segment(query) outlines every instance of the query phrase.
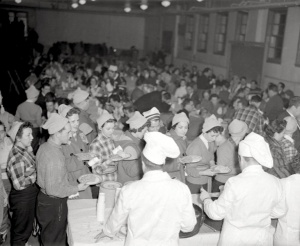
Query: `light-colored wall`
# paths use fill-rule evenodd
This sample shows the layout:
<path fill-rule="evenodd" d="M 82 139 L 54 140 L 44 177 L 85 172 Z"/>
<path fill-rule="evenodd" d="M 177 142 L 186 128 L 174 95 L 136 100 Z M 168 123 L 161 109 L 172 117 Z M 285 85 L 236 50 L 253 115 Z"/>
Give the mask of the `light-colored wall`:
<path fill-rule="evenodd" d="M 279 82 L 281 81 L 285 83 L 287 88 L 292 90 L 298 95 L 300 95 L 300 67 L 296 66 L 295 64 L 297 52 L 297 48 L 299 40 L 300 22 L 300 8 L 298 7 L 288 8 L 288 12 L 286 25 L 284 41 L 284 45 L 281 62 L 280 64 L 265 62 L 264 67 L 264 82 L 265 87 L 269 82 Z"/>
<path fill-rule="evenodd" d="M 35 16 L 36 30 L 39 34 L 40 42 L 46 45 L 50 45 L 58 41 L 78 42 L 82 41 L 88 43 L 101 43 L 105 42 L 109 45 L 122 49 L 127 49 L 134 45 L 142 51 L 144 47 L 145 27 L 145 19 L 141 17 L 110 15 L 87 13 L 81 13 L 62 11 L 40 10 L 35 10 Z"/>

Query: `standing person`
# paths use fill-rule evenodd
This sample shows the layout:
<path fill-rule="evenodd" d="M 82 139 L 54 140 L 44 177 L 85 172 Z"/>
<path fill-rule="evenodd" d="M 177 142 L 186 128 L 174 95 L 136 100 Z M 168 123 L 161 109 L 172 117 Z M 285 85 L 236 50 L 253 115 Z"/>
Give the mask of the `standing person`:
<path fill-rule="evenodd" d="M 187 148 L 188 146 L 188 142 L 186 136 L 189 126 L 189 119 L 184 112 L 181 112 L 181 113 L 174 115 L 172 122 L 172 126 L 170 131 L 166 134 L 169 136 L 173 138 L 175 142 L 178 146 L 179 147 L 180 153 L 179 157 L 183 157 L 186 153 Z M 183 166 L 180 162 L 178 158 L 174 159 L 167 158 L 165 166 L 164 164 L 164 171 L 168 172 L 171 178 L 176 178 L 180 181 L 184 183 L 185 183 L 185 174 Z"/>
<path fill-rule="evenodd" d="M 69 184 L 65 158 L 61 145 L 68 143 L 70 136 L 71 127 L 67 119 L 55 113 L 53 113 L 43 126 L 43 128 L 48 130 L 50 136 L 47 142 L 41 145 L 37 153 L 36 159 L 37 161 L 37 182 L 40 188 L 37 201 L 37 217 L 41 230 L 40 238 L 41 240 L 41 244 L 45 246 L 60 246 L 67 245 L 67 237 L 66 233 L 67 225 L 67 217 L 68 213 L 67 200 L 69 196 L 77 194 L 78 192 L 86 189 L 87 185 L 83 184 L 73 185 Z"/>
<path fill-rule="evenodd" d="M 269 97 L 269 101 L 266 104 L 264 111 L 265 114 L 269 119 L 271 121 L 275 120 L 283 111 L 284 108 L 282 99 L 278 94 L 278 89 L 277 85 L 273 84 L 269 84 L 267 92 Z"/>
<path fill-rule="evenodd" d="M 218 244 L 220 246 L 227 246 L 256 245 L 269 246 L 273 245 L 273 235 L 271 231 L 271 218 L 277 218 L 283 216 L 286 212 L 284 194 L 283 188 L 279 179 L 263 171 L 262 166 L 268 168 L 272 168 L 273 164 L 272 156 L 268 145 L 261 136 L 255 133 L 250 133 L 239 145 L 239 157 L 242 173 L 229 179 L 226 183 L 223 192 L 217 200 L 212 201 L 209 194 L 203 188 L 200 197 L 204 204 L 204 210 L 211 219 L 218 220 L 224 219 L 220 238 Z"/>
<path fill-rule="evenodd" d="M 117 174 L 116 172 L 105 174 L 103 174 L 103 170 L 105 170 L 112 161 L 113 150 L 115 149 L 115 145 L 113 139 L 113 135 L 116 121 L 113 116 L 106 111 L 104 111 L 102 115 L 97 119 L 97 121 L 99 132 L 98 136 L 94 139 L 89 148 L 89 152 L 95 155 L 99 159 L 92 167 L 92 172 L 102 176 L 102 181 L 117 181 Z"/>
<path fill-rule="evenodd" d="M 207 187 L 208 177 L 212 175 L 212 173 L 205 171 L 200 171 L 196 168 L 205 165 L 210 167 L 215 165 L 214 154 L 217 148 L 215 141 L 218 136 L 223 132 L 223 128 L 219 122 L 214 115 L 212 115 L 205 119 L 202 130 L 202 134 L 191 142 L 186 151 L 186 155 L 197 155 L 202 157 L 201 161 L 196 163 L 188 164 L 186 168 L 187 175 L 186 182 L 190 189 L 192 194 L 200 193 L 201 186 Z"/>
<path fill-rule="evenodd" d="M 212 192 L 219 192 L 219 186 L 224 185 L 229 178 L 235 176 L 240 173 L 240 169 L 238 159 L 238 145 L 240 141 L 244 138 L 248 130 L 248 127 L 246 123 L 242 121 L 234 119 L 229 125 L 228 128 L 230 136 L 226 141 L 217 148 L 217 165 L 227 166 L 231 169 L 230 173 L 224 174 L 217 174 L 214 179 L 213 183 Z"/>
<path fill-rule="evenodd" d="M 50 84 L 47 82 L 43 82 L 41 86 L 41 89 L 37 99 L 35 103 L 41 107 L 43 111 L 46 111 L 46 103 L 45 98 L 46 100 L 46 94 L 50 92 L 51 91 Z M 50 79 L 44 79 L 47 81 Z"/>
<path fill-rule="evenodd" d="M 167 157 L 172 158 L 176 158 L 180 155 L 180 150 L 173 139 L 159 132 L 148 132 L 144 137 L 146 144 L 142 154 L 142 160 L 144 175 L 142 179 L 134 182 L 123 187 L 121 191 L 115 207 L 104 228 L 103 232 L 98 235 L 98 240 L 106 236 L 113 237 L 119 230 L 123 224 L 127 221 L 128 227 L 128 232 L 125 245 L 135 246 L 146 245 L 179 245 L 179 230 L 186 232 L 192 231 L 196 223 L 195 213 L 192 204 L 191 195 L 186 185 L 181 182 L 172 179 L 167 173 L 163 172 L 163 166 Z"/>
<path fill-rule="evenodd" d="M 73 108 L 69 106 L 63 104 L 59 106 L 60 115 L 67 118 L 71 127 L 71 136 L 68 144 L 62 145 L 62 150 L 64 154 L 65 158 L 66 167 L 68 172 L 68 180 L 71 185 L 78 185 L 78 178 L 83 175 L 90 173 L 89 169 L 83 162 L 83 161 L 78 159 L 74 154 L 83 153 L 88 153 L 88 141 L 85 135 L 79 129 L 79 118 L 80 110 L 77 108 Z M 79 198 L 84 199 L 92 199 L 92 195 L 90 187 L 85 190 L 79 192 Z"/>
<path fill-rule="evenodd" d="M 212 74 L 212 70 L 211 69 L 207 67 L 202 71 L 202 75 L 197 78 L 197 84 L 198 92 L 199 96 L 202 96 L 203 91 L 208 90 L 211 88 L 211 84 L 210 83 Z"/>
<path fill-rule="evenodd" d="M 274 246 L 300 246 L 300 237 L 299 239 L 300 231 L 300 205 L 299 207 L 300 199 L 300 174 L 295 174 L 288 177 L 289 178 L 284 178 L 280 180 L 283 186 L 285 197 L 287 213 L 283 216 L 278 218 L 278 222 L 274 236 Z"/>
<path fill-rule="evenodd" d="M 39 145 L 40 133 L 40 127 L 42 123 L 42 111 L 41 107 L 35 104 L 39 94 L 39 92 L 32 84 L 26 91 L 27 100 L 19 105 L 17 108 L 15 117 L 17 121 L 29 122 L 33 125 L 32 132 L 33 138 L 34 138 L 31 144 L 31 145 L 33 149 L 33 153 L 36 153 L 38 149 Z"/>
<path fill-rule="evenodd" d="M 289 103 L 289 107 L 281 114 L 278 117 L 279 120 L 283 120 L 285 117 L 290 116 L 296 119 L 296 121 L 299 116 L 300 118 L 300 97 L 296 96 L 291 98 Z M 295 143 L 295 147 L 300 153 L 300 127 L 298 123 L 297 124 L 297 130 L 293 133 L 292 138 L 294 139 Z"/>
<path fill-rule="evenodd" d="M 35 214 L 35 208 L 37 195 L 39 190 L 36 184 L 36 166 L 35 157 L 32 152 L 31 143 L 33 139 L 32 132 L 33 125 L 28 122 L 23 123 L 17 122 L 10 131 L 10 135 L 15 142 L 8 156 L 7 171 L 8 177 L 10 178 L 12 185 L 12 189 L 9 196 L 10 206 L 12 213 L 12 224 L 11 245 L 25 245 L 30 237 L 32 231 Z"/>
<path fill-rule="evenodd" d="M 132 117 L 128 119 L 127 123 L 129 124 L 129 130 L 123 133 L 117 141 L 115 141 L 116 145 L 120 145 L 126 154 L 127 153 L 131 155 L 131 156 L 128 160 L 126 159 L 119 162 L 118 165 L 117 181 L 123 184 L 129 181 L 140 180 L 143 174 L 142 167 L 141 158 L 141 154 L 144 147 L 144 142 L 143 137 L 148 128 L 149 123 L 145 117 L 141 115 L 137 110 Z"/>
<path fill-rule="evenodd" d="M 73 101 L 74 105 L 80 109 L 79 122 L 79 129 L 85 122 L 85 125 L 88 125 L 86 131 L 84 132 L 86 135 L 89 142 L 90 143 L 96 138 L 97 134 L 97 130 L 95 125 L 91 119 L 90 120 L 90 115 L 86 112 L 89 108 L 90 104 L 89 97 L 89 93 L 80 89 L 79 89 L 77 90 L 76 90 L 73 96 Z"/>

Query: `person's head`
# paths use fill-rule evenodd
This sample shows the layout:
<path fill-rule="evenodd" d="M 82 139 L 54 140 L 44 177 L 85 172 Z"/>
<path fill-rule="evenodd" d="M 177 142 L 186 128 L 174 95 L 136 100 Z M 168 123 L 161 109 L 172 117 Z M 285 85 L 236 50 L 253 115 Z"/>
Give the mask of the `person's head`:
<path fill-rule="evenodd" d="M 186 89 L 188 94 L 190 95 L 193 94 L 194 90 L 193 85 L 189 83 L 189 85 L 188 83 Z"/>
<path fill-rule="evenodd" d="M 292 97 L 289 102 L 289 106 L 288 109 L 291 114 L 296 118 L 300 116 L 300 97 L 296 96 L 297 97 Z"/>
<path fill-rule="evenodd" d="M 223 132 L 223 127 L 221 126 L 217 126 L 212 128 L 206 132 L 203 133 L 204 138 L 209 142 L 214 142 L 219 135 Z"/>
<path fill-rule="evenodd" d="M 181 107 L 189 112 L 189 113 L 193 111 L 195 108 L 194 102 L 189 98 L 185 98 L 181 105 L 183 106 Z"/>
<path fill-rule="evenodd" d="M 121 105 L 121 99 L 119 95 L 115 94 L 111 95 L 109 100 L 111 105 L 115 108 L 119 108 Z"/>
<path fill-rule="evenodd" d="M 281 141 L 285 133 L 285 131 L 287 123 L 285 120 L 276 120 L 278 119 L 274 120 L 267 125 L 265 125 L 265 131 L 266 135 L 272 138 L 273 138 L 278 141 Z"/>
<path fill-rule="evenodd" d="M 278 90 L 279 92 L 283 92 L 285 88 L 285 84 L 283 82 L 279 82 L 278 85 Z"/>
<path fill-rule="evenodd" d="M 259 95 L 255 95 L 251 97 L 250 101 L 250 105 L 254 105 L 256 108 L 260 108 L 259 107 L 262 101 L 262 99 Z"/>
<path fill-rule="evenodd" d="M 33 139 L 32 132 L 33 125 L 29 122 L 24 122 L 19 128 L 16 134 L 15 143 L 19 146 L 23 148 L 27 148 L 31 146 L 31 143 Z"/>
<path fill-rule="evenodd" d="M 36 101 L 38 97 L 40 92 L 38 91 L 34 85 L 32 85 L 25 91 L 26 93 L 27 99 L 33 101 L 31 102 L 36 102 Z"/>
<path fill-rule="evenodd" d="M 108 77 L 111 78 L 115 78 L 117 74 L 117 70 L 118 70 L 117 66 L 114 65 L 110 65 L 108 69 Z"/>
<path fill-rule="evenodd" d="M 210 97 L 210 101 L 211 101 L 213 105 L 217 105 L 219 102 L 219 96 L 216 94 L 212 94 Z"/>
<path fill-rule="evenodd" d="M 143 139 L 144 136 L 147 131 L 149 126 L 149 122 L 146 120 L 144 124 L 135 128 L 131 126 L 129 130 L 132 134 L 133 135 L 137 138 L 139 139 Z"/>
<path fill-rule="evenodd" d="M 237 144 L 244 138 L 247 133 L 248 129 L 248 127 L 246 123 L 242 121 L 235 119 L 229 124 L 228 129 L 229 133 L 232 138 L 235 142 Z"/>
<path fill-rule="evenodd" d="M 171 127 L 179 137 L 185 137 L 188 130 L 189 124 L 189 119 L 185 113 L 183 112 L 175 115 L 174 116 L 172 122 L 172 127 Z"/>
<path fill-rule="evenodd" d="M 75 133 L 75 131 L 76 133 L 79 127 L 79 119 L 80 109 L 76 108 L 73 108 L 71 109 L 67 112 L 66 117 L 68 120 L 70 124 L 71 130 L 71 132 Z"/>
<path fill-rule="evenodd" d="M 163 92 L 162 95 L 162 102 L 166 102 L 164 103 L 170 104 L 171 102 L 171 94 L 168 92 Z"/>
<path fill-rule="evenodd" d="M 242 86 L 246 86 L 247 82 L 246 76 L 245 78 L 244 76 L 242 77 L 241 78 L 240 82 Z"/>
<path fill-rule="evenodd" d="M 136 112 L 136 108 L 132 103 L 128 103 L 124 105 L 123 108 L 124 115 L 128 118 L 131 118 L 134 114 L 135 110 Z"/>
<path fill-rule="evenodd" d="M 209 100 L 210 98 L 210 92 L 208 91 L 204 91 L 203 93 L 203 97 L 205 100 Z"/>
<path fill-rule="evenodd" d="M 158 132 L 160 128 L 160 114 L 159 110 L 155 107 L 154 106 L 151 110 L 144 112 L 143 115 L 148 121 L 149 122 L 149 126 L 148 131 L 151 132 Z"/>
<path fill-rule="evenodd" d="M 51 88 L 55 88 L 56 84 L 57 84 L 57 80 L 56 77 L 51 77 L 49 81 L 49 84 Z"/>
<path fill-rule="evenodd" d="M 146 142 L 145 148 L 143 149 L 142 156 L 143 171 L 145 172 L 149 171 L 158 170 L 162 170 L 162 168 L 165 163 L 167 157 L 172 158 L 176 158 L 179 156 L 180 152 L 179 148 L 174 139 L 166 135 L 159 132 L 147 132 L 144 137 L 144 139 Z"/>
<path fill-rule="evenodd" d="M 113 116 L 106 111 L 104 111 L 101 116 L 97 119 L 98 128 L 101 133 L 106 137 L 110 138 L 112 135 L 114 131 L 115 125 L 116 120 L 115 120 Z"/>
<path fill-rule="evenodd" d="M 5 126 L 1 120 L 0 122 L 0 141 L 1 143 L 4 139 L 6 135 L 6 131 Z"/>
<path fill-rule="evenodd" d="M 202 71 L 203 75 L 206 75 L 204 76 L 208 77 L 212 75 L 212 70 L 209 68 L 204 68 L 203 73 Z"/>
<path fill-rule="evenodd" d="M 243 91 L 244 92 L 244 96 L 247 97 L 247 94 L 248 96 L 250 92 L 250 88 L 249 87 L 245 87 Z"/>
<path fill-rule="evenodd" d="M 257 88 L 258 84 L 256 80 L 252 80 L 251 83 L 251 89 L 253 89 L 253 90 Z"/>
<path fill-rule="evenodd" d="M 180 82 L 180 87 L 185 87 L 186 86 L 186 82 L 183 78 Z"/>
<path fill-rule="evenodd" d="M 55 93 L 50 92 L 45 95 L 45 100 L 47 112 L 51 112 L 49 113 L 55 112 L 55 108 L 56 98 L 54 94 Z"/>
<path fill-rule="evenodd" d="M 141 77 L 137 79 L 136 83 L 136 87 L 140 88 L 141 90 L 142 85 L 143 87 L 144 81 L 142 78 L 143 77 Z"/>
<path fill-rule="evenodd" d="M 287 123 L 285 131 L 285 135 L 287 135 L 291 137 L 292 137 L 294 133 L 297 129 L 298 128 L 297 121 L 294 117 L 290 116 L 286 117 L 284 119 Z"/>
<path fill-rule="evenodd" d="M 48 83 L 43 83 L 41 87 L 41 92 L 43 96 L 44 96 L 51 91 L 51 88 L 49 83 L 47 82 Z"/>
<path fill-rule="evenodd" d="M 89 107 L 90 104 L 89 93 L 85 91 L 78 89 L 80 90 L 75 91 L 73 98 L 73 102 L 75 106 L 84 111 L 86 111 Z"/>
<path fill-rule="evenodd" d="M 253 132 L 250 133 L 250 134 L 245 137 L 245 139 L 240 142 L 238 150 L 240 166 L 243 171 L 246 168 L 251 165 L 260 165 L 268 168 L 272 168 L 273 166 L 273 160 L 271 152 L 269 146 L 263 137 Z"/>
<path fill-rule="evenodd" d="M 278 89 L 277 85 L 276 85 L 272 83 L 268 86 L 268 91 L 267 89 L 268 93 L 268 96 L 271 97 L 277 94 L 278 94 Z"/>
<path fill-rule="evenodd" d="M 215 141 L 219 134 L 223 132 L 223 128 L 221 125 L 221 124 L 214 114 L 210 116 L 211 117 L 206 118 L 203 124 L 202 131 L 202 133 L 205 138 L 208 142 L 212 142 Z"/>
<path fill-rule="evenodd" d="M 95 76 L 91 76 L 87 81 L 87 86 L 89 86 L 94 87 L 98 85 L 98 78 Z"/>

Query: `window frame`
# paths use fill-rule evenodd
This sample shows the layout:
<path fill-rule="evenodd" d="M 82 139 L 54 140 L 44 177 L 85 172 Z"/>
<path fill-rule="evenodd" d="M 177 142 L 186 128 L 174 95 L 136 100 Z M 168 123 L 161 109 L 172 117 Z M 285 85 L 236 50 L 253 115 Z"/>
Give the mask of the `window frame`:
<path fill-rule="evenodd" d="M 237 16 L 237 22 L 235 36 L 235 41 L 241 42 L 245 42 L 246 40 L 246 36 L 248 24 L 249 18 L 249 13 L 245 11 L 238 11 Z M 246 17 L 246 23 L 243 22 L 245 15 Z M 245 30 L 244 34 L 243 32 L 243 27 Z M 240 38 L 242 35 L 243 39 L 241 40 Z"/>
<path fill-rule="evenodd" d="M 280 64 L 281 62 L 283 49 L 284 47 L 284 41 L 286 29 L 286 24 L 288 12 L 287 9 L 271 9 L 273 10 L 269 10 L 268 21 L 267 34 L 268 36 L 267 53 L 266 55 L 268 64 L 269 63 L 273 63 Z M 276 14 L 280 14 L 280 18 L 281 20 L 281 15 L 285 15 L 285 17 L 284 24 L 280 23 L 279 19 L 279 23 L 275 23 L 275 19 Z M 278 52 L 279 50 L 280 54 L 280 57 L 269 57 L 271 56 L 269 54 L 271 49 L 274 49 L 274 56 L 275 56 L 276 51 Z M 277 27 L 279 33 L 280 29 L 281 30 L 282 26 L 284 26 L 283 33 L 281 34 L 273 34 L 274 27 Z M 276 47 L 276 43 L 281 39 L 281 47 L 277 46 Z M 274 46 L 270 43 L 274 42 L 275 44 Z"/>
<path fill-rule="evenodd" d="M 207 52 L 207 48 L 209 33 L 210 15 L 208 14 L 202 14 L 200 15 L 199 16 L 199 25 L 198 29 L 197 46 L 197 51 L 200 52 L 205 53 Z M 203 41 L 200 37 L 202 36 L 200 35 L 205 35 L 205 40 L 203 43 Z M 204 49 L 203 47 L 202 49 L 200 44 L 203 44 L 204 42 Z M 205 21 L 205 26 L 200 24 L 203 24 Z"/>
<path fill-rule="evenodd" d="M 221 12 L 216 14 L 216 26 L 214 38 L 214 54 L 217 55 L 225 55 L 226 47 L 226 41 L 228 29 L 228 20 L 229 16 L 228 12 Z M 223 37 L 223 42 L 217 42 L 217 37 L 220 35 L 224 36 Z M 217 48 L 218 44 L 223 44 L 223 48 L 220 52 Z M 224 17 L 226 18 L 226 22 L 224 26 L 221 19 Z M 222 28 L 226 29 L 225 30 L 225 32 L 222 32 Z"/>
<path fill-rule="evenodd" d="M 184 50 L 192 50 L 193 48 L 194 39 L 195 31 L 195 16 L 193 15 L 188 15 L 186 16 L 185 17 L 185 26 L 184 43 Z M 187 35 L 190 35 L 190 37 L 191 38 L 187 39 Z M 187 45 L 187 41 L 188 39 L 190 43 L 188 44 L 190 45 Z"/>
<path fill-rule="evenodd" d="M 298 43 L 297 47 L 297 51 L 295 63 L 295 66 L 300 67 L 300 31 L 299 29 Z"/>

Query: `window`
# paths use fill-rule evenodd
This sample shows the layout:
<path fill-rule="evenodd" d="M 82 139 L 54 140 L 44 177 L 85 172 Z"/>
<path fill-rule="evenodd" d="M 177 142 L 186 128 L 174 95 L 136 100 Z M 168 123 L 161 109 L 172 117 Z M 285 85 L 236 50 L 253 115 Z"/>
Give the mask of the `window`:
<path fill-rule="evenodd" d="M 297 50 L 296 63 L 295 62 L 296 66 L 300 66 L 300 35 L 299 33 L 298 46 Z"/>
<path fill-rule="evenodd" d="M 287 10 L 285 9 L 283 10 L 270 10 L 268 22 L 268 36 L 269 40 L 268 47 L 267 61 L 270 62 L 280 63 L 281 59 L 282 51 L 283 47 L 284 35 L 286 22 Z"/>
<path fill-rule="evenodd" d="M 18 21 L 19 28 L 22 28 L 24 31 L 24 36 L 27 37 L 28 33 L 28 26 L 27 19 L 28 21 L 27 14 L 28 13 L 22 12 L 15 12 L 12 11 L 8 12 L 8 14 L 10 23 L 13 23 L 15 19 Z"/>
<path fill-rule="evenodd" d="M 237 26 L 235 40 L 238 41 L 243 42 L 245 41 L 246 33 L 248 18 L 248 13 L 246 12 L 238 12 L 237 19 Z"/>
<path fill-rule="evenodd" d="M 199 16 L 199 30 L 198 35 L 197 50 L 200 52 L 206 52 L 207 48 L 208 35 L 209 27 L 209 15 L 207 14 L 204 15 L 204 14 Z"/>
<path fill-rule="evenodd" d="M 224 55 L 225 51 L 226 39 L 227 27 L 228 17 L 228 13 L 218 13 L 217 15 L 216 28 L 214 44 L 214 53 L 217 54 Z"/>
<path fill-rule="evenodd" d="M 194 17 L 192 16 L 188 16 L 187 15 L 186 20 L 185 37 L 184 48 L 188 50 L 191 50 L 193 45 L 194 26 Z"/>

